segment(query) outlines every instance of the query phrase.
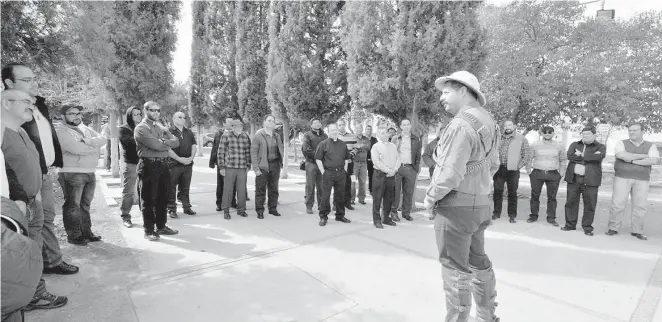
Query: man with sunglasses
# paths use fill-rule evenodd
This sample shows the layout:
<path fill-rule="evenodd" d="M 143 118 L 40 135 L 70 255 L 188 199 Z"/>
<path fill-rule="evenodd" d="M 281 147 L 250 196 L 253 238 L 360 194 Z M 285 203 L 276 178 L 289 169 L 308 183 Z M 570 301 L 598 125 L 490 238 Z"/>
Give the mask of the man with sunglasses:
<path fill-rule="evenodd" d="M 556 196 L 562 177 L 561 173 L 565 173 L 567 165 L 567 159 L 566 152 L 561 142 L 554 141 L 554 129 L 550 126 L 543 126 L 540 131 L 542 135 L 542 140 L 532 146 L 532 162 L 526 168 L 529 176 L 531 187 L 531 198 L 530 203 L 531 213 L 526 222 L 531 223 L 536 222 L 538 218 L 542 186 L 546 184 L 547 196 L 547 207 L 546 211 L 548 223 L 554 226 L 559 226 L 556 220 L 556 215 L 557 203 Z"/>
<path fill-rule="evenodd" d="M 179 146 L 172 151 L 180 158 L 172 158 L 171 163 L 171 182 L 168 203 L 168 213 L 170 217 L 174 219 L 179 218 L 177 211 L 176 199 L 181 200 L 184 214 L 193 215 L 197 213 L 191 209 L 191 205 L 189 197 L 189 193 L 193 169 L 193 161 L 197 148 L 197 144 L 194 133 L 188 128 L 184 126 L 186 122 L 186 115 L 182 112 L 176 112 L 173 116 L 173 125 L 169 128 L 170 133 L 176 137 L 179 142 Z"/>
<path fill-rule="evenodd" d="M 166 213 L 170 183 L 169 161 L 171 156 L 175 158 L 179 158 L 171 149 L 179 146 L 179 141 L 163 126 L 159 124 L 161 108 L 155 101 L 149 101 L 144 104 L 143 111 L 145 118 L 136 126 L 134 134 L 139 159 L 138 166 L 138 186 L 144 225 L 145 239 L 152 241 L 158 241 L 161 235 L 174 235 L 179 232 L 166 226 L 167 218 Z"/>

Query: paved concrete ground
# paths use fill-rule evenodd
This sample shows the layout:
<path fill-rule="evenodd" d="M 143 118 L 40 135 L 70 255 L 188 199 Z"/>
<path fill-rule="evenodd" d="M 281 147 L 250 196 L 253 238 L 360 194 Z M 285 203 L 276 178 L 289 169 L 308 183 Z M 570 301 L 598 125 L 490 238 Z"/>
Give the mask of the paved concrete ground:
<path fill-rule="evenodd" d="M 181 233 L 154 243 L 143 239 L 141 217 L 136 206 L 132 211 L 135 228 L 123 228 L 113 197 L 119 197 L 119 179 L 108 178 L 105 169 L 98 172 L 99 183 L 93 207 L 93 226 L 103 232 L 103 241 L 82 248 L 63 243 L 64 257 L 81 266 L 81 273 L 71 276 L 47 276 L 48 287 L 53 293 L 69 295 L 70 303 L 62 309 L 28 313 L 27 321 L 415 321 L 442 321 L 445 313 L 445 304 L 431 221 L 418 212 L 413 222 L 401 222 L 397 227 L 378 230 L 371 225 L 371 199 L 346 215 L 354 222 L 345 225 L 331 220 L 325 228 L 317 225 L 317 214 L 307 215 L 303 203 L 304 173 L 290 167 L 290 178 L 281 181 L 280 218 L 267 215 L 263 221 L 257 219 L 250 201 L 248 219 L 235 216 L 228 222 L 214 209 L 215 171 L 206 167 L 207 158 L 197 158 L 191 198 L 198 215 L 169 221 L 169 225 Z M 604 236 L 611 189 L 602 189 L 596 219 L 596 236 L 588 237 L 579 232 L 564 232 L 545 223 L 527 224 L 525 220 L 529 210 L 528 199 L 520 199 L 518 224 L 497 219 L 487 233 L 487 250 L 493 262 L 498 281 L 498 315 L 506 322 L 559 321 L 587 322 L 598 321 L 662 321 L 662 210 L 662 190 L 654 190 L 646 224 L 649 241 L 641 242 L 628 235 L 629 224 L 625 224 L 621 235 L 613 237 Z M 527 179 L 523 175 L 520 193 L 528 196 Z M 419 181 L 418 202 L 428 181 Z M 254 176 L 249 173 L 249 193 L 252 199 Z M 564 199 L 560 199 L 558 213 L 562 214 Z"/>

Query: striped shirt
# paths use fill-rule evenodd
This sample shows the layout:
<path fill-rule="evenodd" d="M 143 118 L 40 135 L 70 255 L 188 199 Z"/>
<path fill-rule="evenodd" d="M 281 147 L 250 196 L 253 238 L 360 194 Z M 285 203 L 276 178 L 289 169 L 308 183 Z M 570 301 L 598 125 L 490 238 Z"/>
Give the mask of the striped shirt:
<path fill-rule="evenodd" d="M 557 170 L 562 171 L 561 166 L 567 164 L 567 157 L 565 149 L 563 147 L 561 142 L 551 141 L 547 141 L 543 139 L 540 142 L 533 145 L 532 150 L 533 157 L 532 162 L 532 168 L 540 170 Z"/>
<path fill-rule="evenodd" d="M 232 131 L 225 131 L 221 138 L 218 148 L 217 162 L 219 168 L 247 168 L 251 166 L 251 158 L 250 153 L 251 141 L 247 134 L 243 133 L 237 135 Z"/>

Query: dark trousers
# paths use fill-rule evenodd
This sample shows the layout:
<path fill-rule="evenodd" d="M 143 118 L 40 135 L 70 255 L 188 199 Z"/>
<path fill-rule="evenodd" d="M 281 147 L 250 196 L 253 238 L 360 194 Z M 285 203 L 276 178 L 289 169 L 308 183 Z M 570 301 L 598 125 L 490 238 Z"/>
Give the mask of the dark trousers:
<path fill-rule="evenodd" d="M 332 188 L 334 191 L 334 203 L 336 211 L 336 218 L 341 218 L 345 216 L 345 199 L 346 173 L 344 169 L 338 170 L 325 170 L 322 176 L 322 195 L 319 213 L 320 218 L 327 218 L 331 210 L 330 202 L 331 190 Z"/>
<path fill-rule="evenodd" d="M 278 187 L 280 174 L 281 170 L 280 165 L 280 161 L 278 160 L 268 163 L 269 170 L 267 171 L 260 169 L 261 175 L 255 177 L 255 209 L 257 213 L 264 213 L 264 208 L 265 200 L 268 194 L 267 204 L 269 213 L 276 212 L 279 194 Z"/>
<path fill-rule="evenodd" d="M 172 211 L 176 211 L 177 207 L 176 203 L 176 199 L 179 199 L 182 203 L 183 210 L 191 209 L 191 205 L 189 195 L 191 181 L 193 170 L 193 164 L 185 165 L 173 165 L 170 170 L 171 180 L 168 199 L 168 210 Z"/>
<path fill-rule="evenodd" d="M 390 208 L 391 210 L 395 192 L 395 184 L 394 177 L 387 177 L 386 173 L 377 169 L 373 174 L 373 180 L 375 184 L 374 190 L 372 191 L 373 201 L 373 205 L 372 209 L 373 215 L 373 221 L 374 223 L 390 221 Z M 380 216 L 380 205 L 383 213 Z"/>
<path fill-rule="evenodd" d="M 367 161 L 368 180 L 368 190 L 371 194 L 372 192 L 372 179 L 374 171 L 374 166 L 372 161 Z"/>
<path fill-rule="evenodd" d="M 413 198 L 416 187 L 417 172 L 413 165 L 402 165 L 398 170 L 398 171 L 395 175 L 394 181 L 395 185 L 395 195 L 391 209 L 391 212 L 396 213 L 402 199 L 402 215 L 405 216 L 410 214 L 412 208 Z"/>
<path fill-rule="evenodd" d="M 493 214 L 499 216 L 501 215 L 504 187 L 504 183 L 507 187 L 508 191 L 508 206 L 507 210 L 509 218 L 515 218 L 517 215 L 517 203 L 518 201 L 517 192 L 520 175 L 520 172 L 515 170 L 507 170 L 506 165 L 501 165 L 493 177 L 494 187 L 494 193 L 493 197 L 494 203 L 494 210 Z"/>
<path fill-rule="evenodd" d="M 167 218 L 166 213 L 168 200 L 169 188 L 171 184 L 169 166 L 165 158 L 162 160 L 156 160 L 141 158 L 138 164 L 138 187 L 141 209 L 144 223 L 143 227 L 145 232 L 153 232 L 156 224 L 157 230 L 166 227 Z"/>
<path fill-rule="evenodd" d="M 228 212 L 233 199 L 237 196 L 237 208 L 238 212 L 246 212 L 246 198 L 247 194 L 246 190 L 247 176 L 247 168 L 226 168 L 225 170 L 222 209 L 226 212 Z"/>
<path fill-rule="evenodd" d="M 92 235 L 90 213 L 90 206 L 94 195 L 96 183 L 95 173 L 78 173 L 60 172 L 58 180 L 63 190 L 64 197 L 63 212 L 63 222 L 68 238 L 77 238 Z"/>
<path fill-rule="evenodd" d="M 530 218 L 534 219 L 538 218 L 540 202 L 540 198 L 543 185 L 546 185 L 547 197 L 547 207 L 546 212 L 548 222 L 556 219 L 557 200 L 556 197 L 559 186 L 560 185 L 561 177 L 560 173 L 556 170 L 547 171 L 536 169 L 534 169 L 529 176 L 531 187 L 531 196 L 530 205 L 531 211 Z"/>
<path fill-rule="evenodd" d="M 344 185 L 344 205 L 346 206 L 351 205 L 352 195 L 352 191 L 354 190 L 352 187 L 351 175 L 355 172 L 353 171 L 354 167 L 354 163 L 352 162 L 348 164 L 348 168 L 346 173 L 346 177 Z M 335 193 L 334 195 L 334 203 L 335 201 Z"/>
<path fill-rule="evenodd" d="M 315 201 L 315 196 L 317 196 L 318 210 L 319 210 L 321 202 L 322 196 L 322 177 L 321 173 L 318 168 L 317 164 L 313 162 L 306 161 L 306 189 L 305 187 L 306 205 L 307 209 L 312 209 Z"/>
<path fill-rule="evenodd" d="M 598 186 L 588 186 L 584 184 L 584 178 L 580 176 L 575 176 L 575 183 L 568 183 L 567 188 L 567 200 L 565 206 L 565 226 L 568 228 L 575 229 L 578 221 L 579 205 L 580 196 L 582 197 L 584 206 L 584 211 L 582 219 L 582 228 L 586 231 L 593 231 L 592 225 L 594 218 L 598 195 Z"/>
<path fill-rule="evenodd" d="M 224 176 L 220 174 L 220 171 L 218 167 L 216 167 L 217 171 L 217 177 L 216 198 L 216 204 L 217 208 L 222 208 L 223 193 L 224 187 Z M 236 193 L 234 193 L 232 199 L 231 203 L 232 207 L 237 205 L 236 197 Z"/>

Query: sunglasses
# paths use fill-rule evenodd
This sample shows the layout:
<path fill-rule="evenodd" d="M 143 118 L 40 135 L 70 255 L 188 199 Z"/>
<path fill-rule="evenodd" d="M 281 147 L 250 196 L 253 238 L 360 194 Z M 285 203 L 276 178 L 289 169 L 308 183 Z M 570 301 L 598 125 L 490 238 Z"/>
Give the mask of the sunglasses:
<path fill-rule="evenodd" d="M 148 109 L 149 113 L 150 112 L 160 113 L 161 111 L 161 109 Z"/>
<path fill-rule="evenodd" d="M 555 132 L 551 131 L 544 131 L 541 133 L 546 134 L 552 134 Z"/>

